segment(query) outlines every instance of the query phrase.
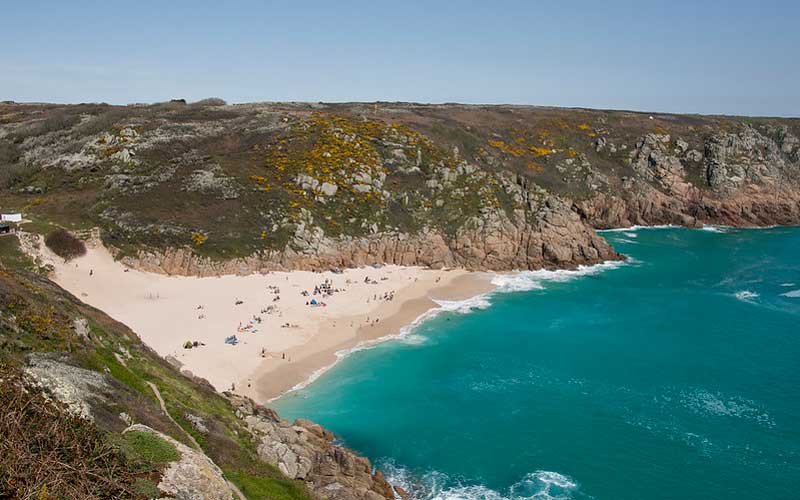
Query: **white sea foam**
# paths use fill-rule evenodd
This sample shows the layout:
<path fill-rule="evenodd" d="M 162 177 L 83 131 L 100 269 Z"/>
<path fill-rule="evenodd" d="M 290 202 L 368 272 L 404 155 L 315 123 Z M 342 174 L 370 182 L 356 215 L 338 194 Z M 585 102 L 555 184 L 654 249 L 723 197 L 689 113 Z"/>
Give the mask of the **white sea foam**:
<path fill-rule="evenodd" d="M 452 482 L 447 475 L 436 471 L 425 473 L 420 477 L 416 477 L 406 469 L 398 466 L 392 461 L 380 461 L 378 465 L 390 483 L 400 486 L 416 499 L 427 500 L 570 500 L 579 489 L 579 484 L 570 477 L 552 471 L 540 470 L 527 474 L 519 481 L 510 486 L 506 491 L 499 491 L 480 485 L 449 484 Z"/>
<path fill-rule="evenodd" d="M 749 302 L 756 298 L 760 296 L 758 293 L 748 290 L 737 291 L 734 295 L 737 299 L 747 302 Z"/>
<path fill-rule="evenodd" d="M 800 289 L 796 290 L 794 290 L 780 294 L 782 296 L 788 297 L 791 298 L 800 298 Z"/>
<path fill-rule="evenodd" d="M 626 265 L 629 261 L 607 261 L 599 264 L 588 266 L 580 266 L 573 270 L 546 270 L 526 271 L 510 274 L 499 274 L 494 276 L 491 282 L 496 286 L 498 292 L 507 292 L 526 291 L 545 288 L 545 283 L 550 282 L 565 282 L 581 277 L 595 275 L 605 271 L 618 268 Z"/>
<path fill-rule="evenodd" d="M 718 417 L 720 416 L 737 418 L 754 422 L 767 427 L 774 427 L 775 423 L 767 411 L 754 401 L 736 396 L 725 395 L 718 392 L 712 392 L 701 389 L 682 391 L 679 395 L 680 402 L 695 413 Z"/>
<path fill-rule="evenodd" d="M 700 229 L 704 231 L 718 233 L 725 233 L 729 232 L 732 228 L 728 226 L 716 225 L 705 225 Z"/>
<path fill-rule="evenodd" d="M 791 282 L 786 282 L 788 283 L 781 283 L 780 286 L 783 287 L 790 287 L 795 286 L 795 283 Z"/>
<path fill-rule="evenodd" d="M 649 229 L 662 229 L 677 228 L 682 226 L 671 225 L 670 224 L 666 225 L 649 225 L 651 226 L 636 225 L 628 227 L 597 230 L 596 232 L 602 233 L 605 232 L 618 232 L 635 231 Z"/>
<path fill-rule="evenodd" d="M 638 234 L 634 232 L 623 232 L 622 234 L 627 237 L 630 238 L 637 238 L 638 236 Z"/>
<path fill-rule="evenodd" d="M 477 309 L 483 309 L 487 308 L 491 305 L 488 294 L 482 294 L 464 300 L 456 301 L 431 299 L 440 306 L 434 310 L 438 313 L 445 312 L 467 313 Z"/>
<path fill-rule="evenodd" d="M 429 340 L 426 336 L 418 334 L 411 334 L 400 340 L 405 344 L 410 345 L 421 345 L 425 343 Z"/>

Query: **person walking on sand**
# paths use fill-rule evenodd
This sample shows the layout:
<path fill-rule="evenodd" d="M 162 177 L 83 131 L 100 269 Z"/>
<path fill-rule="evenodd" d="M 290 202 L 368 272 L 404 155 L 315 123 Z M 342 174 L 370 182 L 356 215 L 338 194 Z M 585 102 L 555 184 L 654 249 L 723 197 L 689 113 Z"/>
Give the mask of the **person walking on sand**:
<path fill-rule="evenodd" d="M 93 269 L 90 269 L 90 271 L 89 275 L 92 276 L 93 276 Z"/>

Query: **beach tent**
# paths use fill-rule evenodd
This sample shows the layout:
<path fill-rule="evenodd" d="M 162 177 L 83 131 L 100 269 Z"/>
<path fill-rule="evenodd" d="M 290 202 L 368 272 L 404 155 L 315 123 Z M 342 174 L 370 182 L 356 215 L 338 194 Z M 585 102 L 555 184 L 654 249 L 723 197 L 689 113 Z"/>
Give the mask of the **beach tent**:
<path fill-rule="evenodd" d="M 0 221 L 9 222 L 21 222 L 22 220 L 22 214 L 18 213 L 3 213 L 5 214 L 0 214 Z"/>
<path fill-rule="evenodd" d="M 312 299 L 310 303 L 312 305 L 317 305 L 317 301 L 314 299 Z"/>

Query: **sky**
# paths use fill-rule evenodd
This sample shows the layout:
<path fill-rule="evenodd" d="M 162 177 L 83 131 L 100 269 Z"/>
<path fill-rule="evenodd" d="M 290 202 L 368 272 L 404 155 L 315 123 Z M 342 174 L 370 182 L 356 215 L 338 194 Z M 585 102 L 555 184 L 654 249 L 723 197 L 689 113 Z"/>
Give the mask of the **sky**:
<path fill-rule="evenodd" d="M 0 7 L 0 100 L 71 103 L 86 102 L 126 103 L 219 97 L 231 102 L 274 101 L 395 101 L 523 104 L 666 112 L 800 117 L 800 0 L 544 1 L 346 1 L 124 1 L 2 0 Z"/>

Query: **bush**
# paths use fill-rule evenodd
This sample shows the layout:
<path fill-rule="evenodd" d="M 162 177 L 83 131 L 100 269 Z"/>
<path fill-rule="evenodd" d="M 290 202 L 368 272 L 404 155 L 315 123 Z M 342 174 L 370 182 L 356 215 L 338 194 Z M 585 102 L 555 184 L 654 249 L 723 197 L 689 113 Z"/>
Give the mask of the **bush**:
<path fill-rule="evenodd" d="M 133 479 L 124 456 L 106 440 L 105 435 L 91 422 L 70 413 L 66 405 L 49 399 L 37 386 L 27 383 L 20 369 L 0 368 L 0 403 L 3 409 L 0 417 L 0 498 L 129 498 L 134 495 L 130 485 Z"/>
<path fill-rule="evenodd" d="M 29 178 L 39 169 L 22 164 L 8 164 L 4 165 L 0 164 L 0 189 L 9 189 L 29 179 Z"/>
<path fill-rule="evenodd" d="M 48 234 L 45 240 L 46 246 L 56 254 L 67 261 L 86 254 L 86 249 L 85 244 L 79 239 L 64 229 L 57 229 Z"/>
<path fill-rule="evenodd" d="M 208 98 L 200 100 L 192 104 L 202 106 L 223 106 L 227 104 L 226 101 L 220 98 L 212 97 L 213 98 Z"/>
<path fill-rule="evenodd" d="M 5 165 L 15 163 L 18 159 L 20 155 L 18 148 L 14 143 L 9 140 L 0 140 L 0 165 Z"/>

